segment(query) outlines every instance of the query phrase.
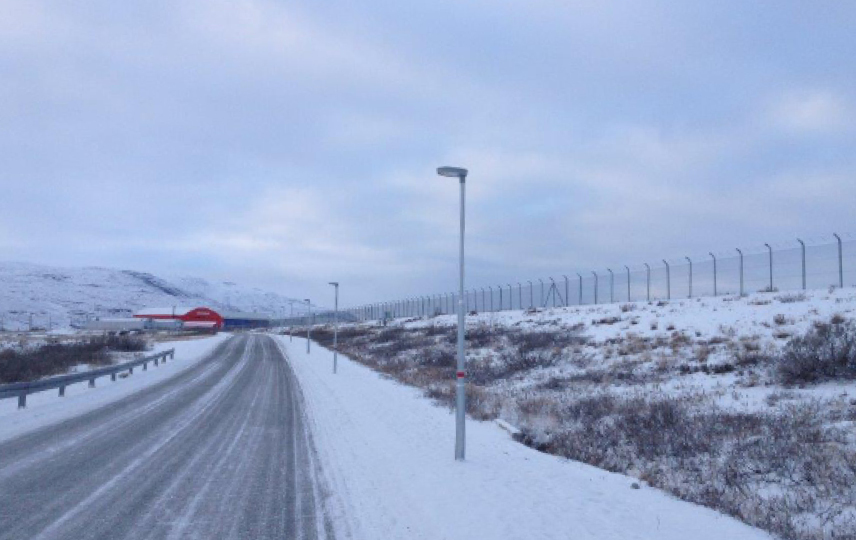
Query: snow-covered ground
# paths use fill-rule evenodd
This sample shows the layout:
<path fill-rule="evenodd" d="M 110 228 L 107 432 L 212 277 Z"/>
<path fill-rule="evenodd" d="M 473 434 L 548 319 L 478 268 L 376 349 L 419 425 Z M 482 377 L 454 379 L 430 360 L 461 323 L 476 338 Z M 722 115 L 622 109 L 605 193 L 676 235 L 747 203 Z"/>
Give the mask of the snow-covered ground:
<path fill-rule="evenodd" d="M 551 539 L 602 540 L 769 539 L 768 535 L 714 511 L 678 500 L 643 484 L 640 490 L 631 487 L 638 480 L 534 451 L 513 441 L 496 423 L 468 421 L 466 462 L 454 462 L 454 418 L 448 410 L 434 406 L 416 390 L 399 384 L 340 355 L 338 374 L 332 375 L 332 353 L 315 345 L 307 356 L 303 339 L 280 338 L 280 344 L 288 353 L 302 389 L 319 453 L 338 513 L 337 521 L 353 538 L 420 539 Z"/>
<path fill-rule="evenodd" d="M 23 433 L 79 415 L 124 397 L 140 389 L 164 380 L 181 372 L 192 366 L 200 360 L 217 345 L 230 337 L 229 333 L 222 333 L 214 336 L 199 339 L 157 343 L 149 354 L 175 348 L 175 358 L 156 367 L 150 366 L 148 370 L 136 369 L 132 375 L 111 382 L 109 377 L 98 378 L 95 388 L 89 388 L 86 382 L 75 384 L 67 387 L 65 397 L 59 397 L 57 391 L 46 391 L 29 395 L 27 399 L 27 407 L 21 410 L 17 409 L 17 399 L 0 399 L 0 442 Z"/>
<path fill-rule="evenodd" d="M 836 317 L 846 320 L 856 319 L 856 287 L 840 289 L 762 293 L 755 293 L 746 297 L 728 296 L 539 309 L 535 312 L 514 311 L 471 315 L 467 317 L 468 328 L 516 328 L 535 331 L 561 331 L 575 328 L 589 341 L 578 351 L 589 359 L 591 368 L 607 370 L 611 367 L 632 364 L 640 379 L 632 385 L 636 387 L 656 370 L 661 376 L 651 377 L 648 386 L 656 386 L 659 391 L 685 392 L 695 390 L 716 393 L 721 404 L 734 408 L 756 409 L 769 407 L 765 400 L 772 394 L 783 391 L 781 385 L 757 370 L 728 367 L 738 355 L 747 353 L 774 354 L 791 338 L 803 334 L 817 323 L 826 323 Z M 856 382 L 832 382 L 789 390 L 791 398 L 839 398 L 846 402 L 856 398 Z M 551 368 L 530 372 L 526 378 L 513 381 L 515 385 L 532 386 L 553 378 L 580 374 L 578 366 L 560 364 Z M 455 316 L 442 316 L 428 319 L 397 320 L 393 324 L 411 328 L 456 325 Z M 704 365 L 710 367 L 725 366 L 718 374 L 695 370 Z M 673 376 L 682 363 L 692 370 L 679 376 Z"/>
<path fill-rule="evenodd" d="M 645 480 L 685 499 L 701 503 L 791 539 L 831 539 L 856 534 L 856 468 L 856 381 L 850 368 L 842 368 L 833 375 L 816 367 L 805 371 L 804 366 L 821 365 L 811 351 L 826 351 L 829 359 L 856 339 L 856 288 L 754 294 L 747 297 L 730 296 L 475 314 L 467 316 L 468 412 L 476 418 L 501 419 L 521 428 L 521 439 L 538 449 Z M 341 326 L 340 349 L 362 364 L 422 390 L 423 394 L 450 407 L 454 402 L 455 316 L 393 320 L 384 328 L 373 322 Z M 811 344 L 797 361 L 787 356 L 788 342 L 811 331 Z M 313 337 L 328 345 L 333 342 L 330 326 L 313 329 Z M 797 365 L 800 376 L 788 376 Z"/>

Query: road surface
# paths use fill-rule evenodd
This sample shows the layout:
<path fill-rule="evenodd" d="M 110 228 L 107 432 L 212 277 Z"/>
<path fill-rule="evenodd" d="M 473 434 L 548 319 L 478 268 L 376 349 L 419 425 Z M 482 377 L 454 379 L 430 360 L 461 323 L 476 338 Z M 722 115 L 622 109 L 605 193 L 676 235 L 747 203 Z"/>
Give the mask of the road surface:
<path fill-rule="evenodd" d="M 94 411 L 0 444 L 0 539 L 76 539 L 265 539 L 282 538 L 333 539 L 332 527 L 323 510 L 324 491 L 319 484 L 317 459 L 304 415 L 302 397 L 289 365 L 272 338 L 262 335 L 242 335 L 224 342 L 205 360 L 173 378 Z"/>

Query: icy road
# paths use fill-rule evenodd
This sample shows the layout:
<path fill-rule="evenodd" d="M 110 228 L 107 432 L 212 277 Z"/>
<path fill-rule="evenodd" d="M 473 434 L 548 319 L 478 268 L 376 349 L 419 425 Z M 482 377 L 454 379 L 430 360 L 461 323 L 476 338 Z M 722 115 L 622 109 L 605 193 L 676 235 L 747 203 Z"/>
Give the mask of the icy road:
<path fill-rule="evenodd" d="M 315 452 L 304 416 L 302 397 L 283 353 L 269 336 L 237 336 L 219 345 L 208 358 L 172 378 L 80 416 L 0 443 L 0 539 L 147 539 L 196 538 L 213 539 L 332 538 L 332 526 L 324 516 Z"/>

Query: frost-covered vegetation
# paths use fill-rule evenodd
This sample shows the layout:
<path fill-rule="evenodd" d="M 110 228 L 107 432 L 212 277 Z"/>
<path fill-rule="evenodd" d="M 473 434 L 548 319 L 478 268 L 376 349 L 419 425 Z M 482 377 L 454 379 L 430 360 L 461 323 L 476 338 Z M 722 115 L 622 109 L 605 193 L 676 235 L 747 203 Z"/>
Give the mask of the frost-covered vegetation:
<path fill-rule="evenodd" d="M 7 348 L 0 351 L 0 384 L 35 380 L 45 377 L 65 373 L 71 369 L 81 365 L 99 366 L 113 364 L 115 353 L 146 351 L 149 347 L 148 341 L 142 337 L 129 335 L 107 335 L 103 336 L 90 336 L 71 343 L 48 343 L 34 348 L 30 347 Z"/>
<path fill-rule="evenodd" d="M 834 290 L 827 293 L 761 294 L 748 298 L 724 298 L 542 310 L 525 313 L 482 314 L 468 317 L 468 414 L 479 419 L 503 418 L 521 428 L 520 440 L 540 450 L 627 474 L 686 499 L 723 511 L 787 539 L 856 539 L 856 325 L 853 321 L 856 294 L 851 290 Z M 341 327 L 339 350 L 360 362 L 405 383 L 423 388 L 428 396 L 452 407 L 455 360 L 455 329 L 452 317 L 402 320 L 385 327 L 366 324 Z M 315 329 L 313 336 L 328 347 L 332 340 L 332 328 Z"/>

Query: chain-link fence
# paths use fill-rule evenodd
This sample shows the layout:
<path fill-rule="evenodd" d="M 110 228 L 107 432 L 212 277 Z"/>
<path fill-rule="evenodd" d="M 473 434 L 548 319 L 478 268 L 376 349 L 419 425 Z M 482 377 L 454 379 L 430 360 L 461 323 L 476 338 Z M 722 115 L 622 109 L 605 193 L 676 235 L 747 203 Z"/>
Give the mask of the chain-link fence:
<path fill-rule="evenodd" d="M 749 293 L 851 286 L 856 284 L 856 236 L 849 234 L 834 234 L 827 237 L 803 238 L 792 241 L 670 259 L 662 259 L 645 263 L 563 274 L 529 280 L 481 286 L 465 290 L 463 301 L 467 312 L 493 312 L 524 309 L 729 295 L 744 295 Z M 451 314 L 456 312 L 457 292 L 447 292 L 363 305 L 342 311 L 357 319 L 366 320 Z"/>

